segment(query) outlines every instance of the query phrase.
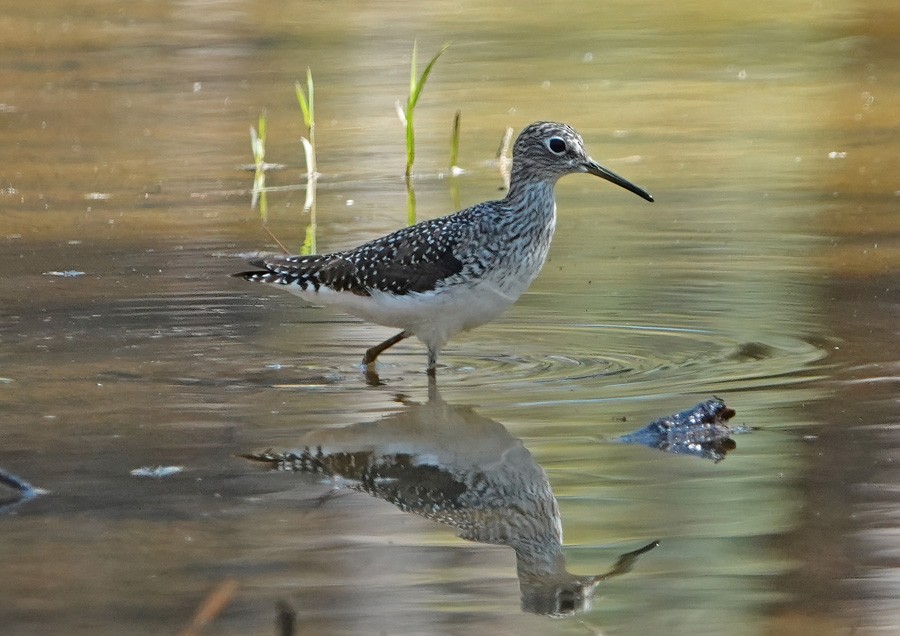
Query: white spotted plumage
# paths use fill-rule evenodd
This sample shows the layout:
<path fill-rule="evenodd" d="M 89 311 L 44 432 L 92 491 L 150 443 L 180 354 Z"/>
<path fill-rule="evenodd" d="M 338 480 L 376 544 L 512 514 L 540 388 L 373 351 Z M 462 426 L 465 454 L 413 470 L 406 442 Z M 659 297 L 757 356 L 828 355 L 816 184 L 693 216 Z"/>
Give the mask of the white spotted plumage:
<path fill-rule="evenodd" d="M 250 262 L 260 269 L 235 274 L 248 280 L 279 285 L 310 302 L 330 307 L 381 325 L 402 329 L 400 334 L 368 350 L 363 364 L 372 364 L 380 353 L 402 339 L 415 335 L 429 348 L 428 372 L 433 375 L 439 351 L 453 335 L 493 320 L 520 297 L 540 271 L 547 256 L 557 217 L 553 189 L 557 179 L 568 173 L 587 172 L 606 179 L 652 201 L 651 195 L 598 165 L 587 155 L 580 135 L 568 125 L 551 122 L 539 122 L 524 128 L 514 147 L 510 189 L 505 199 L 478 204 L 449 216 L 421 222 L 350 250 L 321 255 L 262 258 Z"/>

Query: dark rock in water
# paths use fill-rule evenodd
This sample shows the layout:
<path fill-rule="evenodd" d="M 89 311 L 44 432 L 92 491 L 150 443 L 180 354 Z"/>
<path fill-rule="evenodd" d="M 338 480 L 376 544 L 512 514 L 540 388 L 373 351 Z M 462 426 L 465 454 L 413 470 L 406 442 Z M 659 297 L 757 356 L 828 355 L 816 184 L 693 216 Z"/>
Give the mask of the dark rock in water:
<path fill-rule="evenodd" d="M 698 456 L 718 462 L 725 458 L 726 454 L 736 448 L 736 444 L 730 435 L 748 432 L 748 427 L 730 427 L 725 423 L 735 415 L 734 410 L 726 406 L 722 400 L 714 398 L 698 404 L 691 408 L 666 417 L 661 418 L 638 430 L 614 439 L 615 442 L 643 445 L 670 453 Z"/>

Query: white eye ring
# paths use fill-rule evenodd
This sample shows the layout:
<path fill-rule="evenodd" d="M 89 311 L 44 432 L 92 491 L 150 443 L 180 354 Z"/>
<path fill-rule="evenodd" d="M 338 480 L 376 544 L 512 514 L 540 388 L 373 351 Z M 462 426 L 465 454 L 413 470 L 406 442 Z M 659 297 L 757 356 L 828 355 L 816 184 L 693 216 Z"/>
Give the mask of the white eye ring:
<path fill-rule="evenodd" d="M 560 155 L 566 152 L 567 148 L 567 144 L 562 138 L 558 137 L 553 137 L 548 139 L 546 143 L 547 146 L 550 151 L 555 154 Z"/>

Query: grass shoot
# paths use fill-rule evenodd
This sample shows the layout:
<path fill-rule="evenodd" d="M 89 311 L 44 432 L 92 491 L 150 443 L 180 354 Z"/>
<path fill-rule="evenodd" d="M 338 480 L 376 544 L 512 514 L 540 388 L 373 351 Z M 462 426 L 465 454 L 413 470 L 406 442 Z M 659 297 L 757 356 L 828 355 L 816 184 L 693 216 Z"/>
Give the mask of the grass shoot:
<path fill-rule="evenodd" d="M 461 111 L 457 110 L 455 114 L 452 131 L 451 140 L 451 149 L 449 169 L 451 176 L 457 176 L 463 173 L 463 169 L 459 167 L 458 160 L 459 148 Z"/>
<path fill-rule="evenodd" d="M 267 115 L 264 109 L 260 114 L 257 128 L 250 126 L 251 145 L 254 161 L 254 168 L 255 172 L 251 198 L 251 209 L 259 205 L 260 215 L 264 225 L 267 221 L 267 199 L 265 187 L 265 148 L 267 121 Z"/>
<path fill-rule="evenodd" d="M 426 82 L 436 62 L 445 51 L 449 48 L 450 44 L 445 44 L 429 62 L 420 76 L 417 75 L 417 44 L 414 42 L 410 65 L 410 92 L 404 109 L 399 106 L 399 102 L 397 106 L 398 114 L 405 128 L 407 158 L 406 173 L 407 181 L 410 178 L 415 157 L 414 111 Z"/>
<path fill-rule="evenodd" d="M 295 92 L 309 136 L 301 138 L 307 165 L 307 179 L 306 198 L 304 204 L 304 210 L 310 212 L 310 221 L 307 226 L 304 241 L 300 248 L 300 254 L 306 255 L 317 253 L 316 234 L 317 230 L 316 209 L 316 185 L 318 176 L 316 158 L 315 124 L 314 83 L 310 68 L 308 66 L 307 73 L 306 92 L 298 80 L 295 84 Z"/>

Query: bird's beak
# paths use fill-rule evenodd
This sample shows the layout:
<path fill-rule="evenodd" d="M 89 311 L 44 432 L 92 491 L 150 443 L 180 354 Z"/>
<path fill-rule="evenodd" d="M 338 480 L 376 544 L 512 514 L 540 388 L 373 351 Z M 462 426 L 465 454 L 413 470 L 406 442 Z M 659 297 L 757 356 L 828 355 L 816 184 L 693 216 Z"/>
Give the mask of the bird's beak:
<path fill-rule="evenodd" d="M 589 158 L 584 165 L 587 172 L 604 179 L 636 194 L 642 198 L 650 202 L 654 201 L 652 195 L 643 189 L 635 185 L 600 165 L 596 162 Z"/>

